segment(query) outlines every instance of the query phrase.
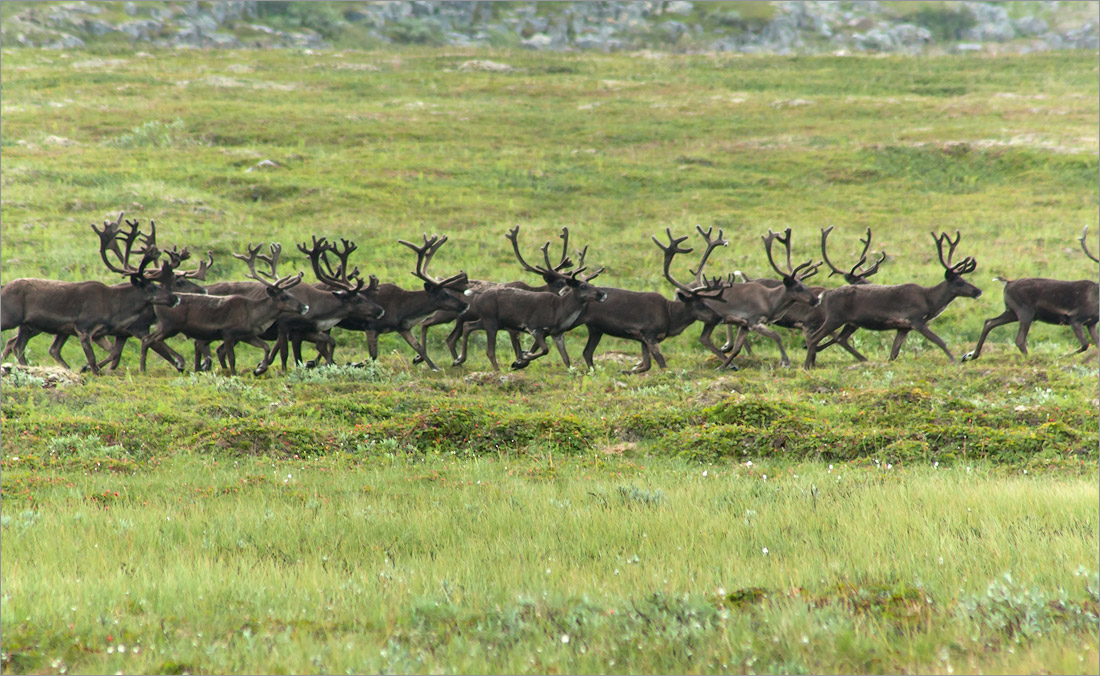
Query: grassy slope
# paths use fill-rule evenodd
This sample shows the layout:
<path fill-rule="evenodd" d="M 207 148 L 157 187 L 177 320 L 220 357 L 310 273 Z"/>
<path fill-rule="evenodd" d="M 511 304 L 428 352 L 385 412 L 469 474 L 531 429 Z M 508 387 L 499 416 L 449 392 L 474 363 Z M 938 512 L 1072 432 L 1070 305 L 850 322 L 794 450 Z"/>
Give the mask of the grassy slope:
<path fill-rule="evenodd" d="M 816 373 L 776 369 L 774 348 L 762 344 L 738 374 L 713 375 L 690 330 L 664 347 L 673 370 L 632 379 L 618 375 L 637 348 L 607 340 L 596 374 L 567 373 L 552 356 L 504 380 L 457 369 L 434 375 L 407 364 L 407 347 L 391 339 L 378 369 L 235 379 L 175 375 L 161 362 L 145 377 L 134 370 L 51 391 L 5 376 L 3 400 L 4 670 L 413 671 L 947 671 L 1096 671 L 1095 582 L 1097 539 L 1096 353 L 1066 361 L 1073 340 L 1065 328 L 1035 327 L 1030 362 L 1016 356 L 1009 327 L 993 334 L 980 363 L 957 367 L 917 337 L 894 365 L 884 363 L 886 338 L 856 335 L 874 361 L 854 368 L 845 354 L 826 352 Z M 113 59 L 7 49 L 3 54 L 2 215 L 3 277 L 104 278 L 87 224 L 118 212 L 158 221 L 161 242 L 215 249 L 214 279 L 241 276 L 229 253 L 263 237 L 290 244 L 316 233 L 357 239 L 360 267 L 411 286 L 409 256 L 393 241 L 428 229 L 452 236 L 434 266 L 500 280 L 520 277 L 501 234 L 517 222 L 531 247 L 568 225 L 615 286 L 666 291 L 649 234 L 717 223 L 732 239 L 714 268 L 766 271 L 758 236 L 768 228 L 794 227 L 796 252 L 811 255 L 819 227 L 836 223 L 835 242 L 851 245 L 868 224 L 891 257 L 879 277 L 885 283 L 941 279 L 928 229 L 960 229 L 985 297 L 953 304 L 934 326 L 958 355 L 1001 306 L 993 275 L 1095 276 L 1073 241 L 1085 224 L 1097 229 L 1096 55 L 1050 54 L 1011 59 L 643 57 L 448 51 L 371 53 L 169 52 Z M 495 74 L 457 70 L 473 57 L 505 62 L 520 70 Z M 341 360 L 365 357 L 361 336 L 339 334 Z M 272 172 L 245 171 L 265 157 L 284 165 Z M 28 356 L 44 364 L 48 340 L 38 338 Z"/>

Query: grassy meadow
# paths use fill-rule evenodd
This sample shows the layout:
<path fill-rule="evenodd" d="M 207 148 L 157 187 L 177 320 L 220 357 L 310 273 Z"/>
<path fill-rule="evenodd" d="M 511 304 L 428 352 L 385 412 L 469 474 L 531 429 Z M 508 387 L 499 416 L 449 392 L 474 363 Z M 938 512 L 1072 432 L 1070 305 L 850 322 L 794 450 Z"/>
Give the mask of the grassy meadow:
<path fill-rule="evenodd" d="M 757 340 L 737 372 L 717 372 L 694 327 L 661 345 L 671 368 L 628 377 L 638 346 L 605 337 L 593 372 L 565 369 L 553 353 L 519 373 L 490 373 L 478 333 L 467 366 L 434 373 L 410 363 L 412 352 L 397 336 L 383 336 L 378 364 L 251 375 L 178 374 L 155 355 L 143 375 L 131 344 L 118 371 L 95 377 L 38 369 L 5 372 L 2 382 L 0 665 L 5 673 L 474 673 L 1097 673 L 1100 602 L 1097 351 L 1067 356 L 1077 346 L 1068 327 L 1033 326 L 1028 359 L 1016 352 L 1013 325 L 993 331 L 978 361 L 955 365 L 925 339 L 911 334 L 897 362 L 885 361 L 893 334 L 856 333 L 866 364 L 829 349 L 812 372 L 780 368 L 773 343 Z M 293 246 L 315 234 L 357 241 L 353 263 L 384 280 L 415 288 L 412 255 L 395 242 L 432 231 L 450 236 L 432 271 L 505 281 L 524 277 L 503 234 L 515 224 L 529 254 L 567 225 L 606 285 L 670 293 L 649 235 L 722 227 L 731 245 L 714 253 L 710 271 L 768 275 L 760 235 L 791 226 L 796 260 L 817 256 L 820 228 L 835 224 L 830 258 L 848 262 L 868 225 L 887 256 L 876 282 L 936 284 L 943 277 L 929 230 L 962 231 L 958 256 L 975 255 L 981 299 L 957 299 L 932 325 L 957 357 L 972 348 L 984 320 L 1003 311 L 998 276 L 1097 277 L 1076 240 L 1085 225 L 1098 248 L 1098 58 L 1096 52 L 910 58 L 548 54 L 504 50 L 284 51 L 62 51 L 2 49 L 0 246 L 3 277 L 114 280 L 99 259 L 89 224 L 119 215 L 157 222 L 159 244 L 214 252 L 210 281 L 242 278 L 246 268 L 230 256 L 250 242 L 280 241 L 286 251 L 282 274 L 309 267 Z M 339 363 L 367 358 L 363 336 L 335 330 Z M 30 341 L 30 363 L 50 366 L 45 336 Z M 799 336 L 783 335 L 794 364 L 804 357 Z M 580 362 L 583 329 L 566 337 L 574 362 Z M 446 366 L 439 326 L 428 348 Z M 80 365 L 82 350 L 71 340 L 64 356 Z M 245 366 L 260 353 L 241 345 Z"/>

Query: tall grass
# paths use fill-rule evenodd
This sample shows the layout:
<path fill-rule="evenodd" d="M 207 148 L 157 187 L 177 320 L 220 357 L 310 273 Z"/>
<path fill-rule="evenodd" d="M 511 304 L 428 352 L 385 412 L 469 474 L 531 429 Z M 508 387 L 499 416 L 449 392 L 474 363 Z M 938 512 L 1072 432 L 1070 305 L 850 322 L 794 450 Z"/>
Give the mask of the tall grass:
<path fill-rule="evenodd" d="M 136 475 L 66 475 L 68 481 L 33 490 L 35 504 L 17 512 L 5 496 L 3 552 L 5 643 L 9 669 L 38 668 L 59 659 L 73 670 L 189 671 L 432 671 L 440 669 L 628 671 L 826 671 L 960 668 L 989 649 L 1004 660 L 1006 643 L 1018 647 L 1020 661 L 1069 640 L 1091 645 L 1073 671 L 1095 664 L 1097 495 L 1090 480 L 1001 478 L 987 466 L 944 468 L 829 467 L 813 464 L 703 467 L 657 459 L 637 463 L 590 458 L 538 462 L 505 456 L 472 462 L 430 457 L 420 459 L 218 460 L 183 455 Z M 1015 611 L 1029 618 L 1030 629 L 1011 626 Z"/>

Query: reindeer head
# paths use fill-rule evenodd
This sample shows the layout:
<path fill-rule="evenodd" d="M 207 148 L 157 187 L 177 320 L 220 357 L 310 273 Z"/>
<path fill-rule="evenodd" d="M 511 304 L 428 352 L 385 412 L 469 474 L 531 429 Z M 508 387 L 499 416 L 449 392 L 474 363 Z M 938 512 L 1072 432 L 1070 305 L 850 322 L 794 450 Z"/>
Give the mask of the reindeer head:
<path fill-rule="evenodd" d="M 247 255 L 234 253 L 233 256 L 245 262 L 251 272 L 246 276 L 263 284 L 266 288 L 267 295 L 272 299 L 278 309 L 283 313 L 304 315 L 308 313 L 309 306 L 288 293 L 288 290 L 299 284 L 303 277 L 304 273 L 300 272 L 296 275 L 278 277 L 277 268 L 278 261 L 281 254 L 281 245 L 273 242 L 270 246 L 270 255 L 266 256 L 258 254 L 263 244 L 253 247 L 249 243 Z M 257 258 L 267 263 L 270 269 L 270 273 L 257 272 L 256 267 Z M 268 279 L 276 280 L 270 283 Z"/>
<path fill-rule="evenodd" d="M 518 236 L 519 226 L 515 226 L 505 236 L 512 243 L 514 254 L 521 265 L 526 270 L 540 275 L 551 290 L 563 295 L 577 292 L 579 300 L 586 302 L 594 301 L 602 302 L 607 295 L 589 282 L 603 272 L 603 268 L 582 277 L 581 275 L 587 268 L 583 263 L 588 250 L 587 246 L 580 252 L 577 267 L 566 274 L 565 269 L 573 267 L 573 263 L 567 256 L 569 229 L 563 226 L 560 236 L 563 240 L 562 253 L 557 265 L 551 262 L 549 254 L 550 243 L 546 242 L 541 248 L 545 267 L 533 266 L 524 260 L 518 246 Z"/>
<path fill-rule="evenodd" d="M 972 298 L 977 298 L 982 295 L 982 291 L 961 276 L 973 272 L 976 268 L 976 259 L 968 256 L 956 264 L 952 264 L 952 260 L 955 249 L 962 236 L 957 229 L 955 238 L 953 242 L 946 232 L 942 233 L 938 236 L 932 231 L 931 235 L 936 243 L 940 262 L 945 269 L 945 280 L 951 293 L 956 296 Z M 949 248 L 945 259 L 943 248 L 944 243 L 948 244 Z"/>
<path fill-rule="evenodd" d="M 347 304 L 351 316 L 367 320 L 381 318 L 385 310 L 372 299 L 378 289 L 378 279 L 373 275 L 369 276 L 370 284 L 365 287 L 357 267 L 348 273 L 348 257 L 358 247 L 354 242 L 341 238 L 342 249 L 323 238 L 318 239 L 314 234 L 312 248 L 307 248 L 306 242 L 298 244 L 298 249 L 307 255 L 315 275 L 319 281 L 329 287 L 334 297 Z M 330 251 L 340 260 L 335 272 L 327 257 Z"/>
<path fill-rule="evenodd" d="M 792 267 L 790 242 L 791 236 L 791 229 L 787 228 L 782 236 L 769 229 L 768 234 L 762 237 L 768 259 L 774 270 L 781 275 L 784 286 L 794 302 L 803 302 L 813 307 L 817 306 L 820 302 L 820 297 L 802 283 L 817 273 L 821 263 L 814 264 L 811 259 L 796 267 Z M 772 252 L 772 245 L 774 241 L 779 241 L 786 248 L 786 271 L 779 268 L 774 260 Z"/>

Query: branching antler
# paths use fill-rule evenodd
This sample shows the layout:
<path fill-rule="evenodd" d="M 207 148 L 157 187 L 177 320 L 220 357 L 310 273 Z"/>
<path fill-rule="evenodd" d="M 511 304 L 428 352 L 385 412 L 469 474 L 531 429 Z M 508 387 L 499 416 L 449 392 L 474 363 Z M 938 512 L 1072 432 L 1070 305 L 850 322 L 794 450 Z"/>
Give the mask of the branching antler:
<path fill-rule="evenodd" d="M 816 274 L 821 263 L 813 264 L 812 258 L 796 267 L 792 267 L 791 258 L 791 228 L 786 228 L 782 236 L 769 229 L 767 236 L 762 236 L 768 259 L 773 268 L 784 278 L 791 277 L 800 280 L 804 280 Z M 775 262 L 772 253 L 772 245 L 774 241 L 780 242 L 786 248 L 786 259 L 787 271 L 780 269 Z"/>
<path fill-rule="evenodd" d="M 671 275 L 670 267 L 675 255 L 693 252 L 693 248 L 680 246 L 689 236 L 674 238 L 670 229 L 666 227 L 666 234 L 669 240 L 669 245 L 665 245 L 655 236 L 650 237 L 660 249 L 664 252 L 663 273 L 666 279 L 677 289 L 690 296 L 716 297 L 722 293 L 722 283 L 716 278 L 700 286 L 691 287 L 678 281 Z"/>
<path fill-rule="evenodd" d="M 305 243 L 298 244 L 298 249 L 308 256 L 315 275 L 319 281 L 331 287 L 354 293 L 362 289 L 364 282 L 359 276 L 359 271 L 356 267 L 351 273 L 347 273 L 347 258 L 357 247 L 354 243 L 342 238 L 343 250 L 338 250 L 335 245 L 328 243 L 325 237 L 318 239 L 314 234 L 312 248 L 308 250 Z M 331 250 L 340 260 L 340 264 L 334 274 L 326 255 Z M 322 269 L 322 261 L 327 271 Z"/>
<path fill-rule="evenodd" d="M 940 262 L 948 273 L 959 275 L 970 273 L 976 268 L 976 259 L 968 256 L 958 263 L 953 265 L 952 262 L 954 252 L 961 238 L 961 233 L 957 230 L 955 239 L 952 241 L 949 235 L 945 232 L 938 236 L 932 231 L 931 234 L 936 243 Z M 950 246 L 945 260 L 943 249 L 943 245 L 945 242 Z"/>
<path fill-rule="evenodd" d="M 1100 263 L 1100 258 L 1090 253 L 1087 248 L 1086 241 L 1088 226 L 1086 225 L 1083 229 L 1081 235 L 1079 239 L 1082 248 L 1086 256 L 1095 262 Z"/>
<path fill-rule="evenodd" d="M 424 242 L 423 246 L 419 247 L 405 240 L 397 240 L 402 244 L 416 252 L 418 257 L 416 269 L 412 274 L 429 284 L 440 287 L 450 286 L 459 283 L 464 283 L 466 279 L 466 273 L 462 272 L 442 280 L 434 278 L 428 274 L 427 270 L 433 256 L 448 238 L 447 236 L 432 235 L 430 239 L 426 233 L 422 235 Z"/>
<path fill-rule="evenodd" d="M 707 246 L 696 271 L 689 270 L 695 277 L 694 286 L 698 287 L 706 285 L 703 273 L 706 263 L 714 249 L 720 246 L 728 246 L 729 242 L 725 240 L 723 230 L 719 228 L 718 237 L 712 240 L 713 225 L 704 232 L 701 227 L 697 224 L 696 229 L 703 238 Z"/>
<path fill-rule="evenodd" d="M 881 252 L 880 258 L 868 270 L 861 270 L 862 265 L 866 262 L 872 236 L 871 227 L 867 228 L 866 239 L 859 239 L 864 246 L 859 258 L 855 265 L 847 272 L 837 268 L 827 257 L 827 238 L 835 226 L 830 226 L 821 230 L 821 248 L 823 256 L 823 262 L 831 269 L 830 276 L 841 274 L 850 285 L 865 282 L 866 278 L 875 274 L 886 257 L 885 252 Z"/>
<path fill-rule="evenodd" d="M 115 222 L 104 221 L 102 230 L 97 229 L 94 223 L 90 226 L 100 239 L 99 252 L 102 260 L 111 271 L 130 276 L 144 275 L 146 267 L 155 261 L 159 256 L 159 252 L 155 246 L 147 246 L 141 250 L 142 259 L 137 268 L 133 267 L 129 262 L 135 241 L 141 236 L 138 221 L 126 221 L 130 228 L 130 232 L 123 232 L 121 228 L 125 212 L 122 212 Z M 107 255 L 108 250 L 113 252 L 118 259 L 121 267 L 111 262 Z M 124 242 L 124 250 L 120 250 L 118 243 L 119 239 Z"/>
<path fill-rule="evenodd" d="M 304 273 L 300 272 L 296 275 L 291 275 L 281 278 L 277 278 L 277 265 L 281 252 L 281 245 L 274 243 L 270 244 L 271 256 L 264 256 L 259 254 L 263 244 L 252 247 L 250 243 L 247 248 L 248 255 L 233 253 L 233 256 L 245 262 L 251 273 L 245 276 L 260 282 L 266 286 L 285 290 L 291 288 L 301 282 Z M 271 269 L 271 274 L 258 273 L 255 266 L 258 259 L 268 263 Z M 265 276 L 275 279 L 274 283 L 268 281 Z"/>

